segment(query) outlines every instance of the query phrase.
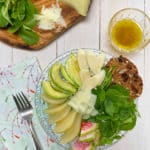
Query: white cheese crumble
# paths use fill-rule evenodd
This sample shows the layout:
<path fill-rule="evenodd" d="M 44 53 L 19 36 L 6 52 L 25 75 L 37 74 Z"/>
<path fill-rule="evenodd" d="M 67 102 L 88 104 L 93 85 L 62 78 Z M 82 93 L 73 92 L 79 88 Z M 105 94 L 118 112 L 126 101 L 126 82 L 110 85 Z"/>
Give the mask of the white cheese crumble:
<path fill-rule="evenodd" d="M 65 21 L 64 20 L 62 16 L 62 8 L 60 8 L 58 4 L 54 5 L 51 5 L 53 6 L 49 8 L 45 8 L 45 6 L 42 7 L 41 12 L 40 14 L 35 16 L 37 21 L 39 21 L 39 23 L 38 27 L 41 29 L 47 30 L 51 30 L 55 28 L 56 27 L 56 23 L 61 25 L 62 26 L 66 27 Z"/>

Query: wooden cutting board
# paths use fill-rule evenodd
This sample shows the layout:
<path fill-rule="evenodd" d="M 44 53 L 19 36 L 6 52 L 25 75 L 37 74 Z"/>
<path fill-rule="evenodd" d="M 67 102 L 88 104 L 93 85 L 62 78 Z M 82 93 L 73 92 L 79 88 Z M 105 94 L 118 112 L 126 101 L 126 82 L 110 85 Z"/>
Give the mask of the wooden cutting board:
<path fill-rule="evenodd" d="M 0 40 L 8 44 L 13 46 L 22 48 L 30 50 L 37 50 L 41 49 L 49 44 L 59 36 L 62 34 L 71 27 L 82 20 L 84 17 L 79 14 L 75 9 L 68 5 L 64 3 L 60 2 L 58 2 L 60 6 L 61 9 L 62 7 L 62 15 L 66 23 L 66 27 L 65 27 L 58 25 L 57 26 L 55 29 L 51 30 L 45 30 L 39 29 L 37 26 L 34 30 L 38 33 L 39 37 L 39 40 L 37 44 L 35 45 L 30 46 L 26 44 L 22 40 L 17 34 L 13 34 L 9 33 L 6 29 L 0 29 Z M 54 4 L 56 4 L 56 0 L 32 0 L 32 1 L 39 10 L 39 12 L 40 12 L 43 5 L 46 7 L 50 7 Z"/>

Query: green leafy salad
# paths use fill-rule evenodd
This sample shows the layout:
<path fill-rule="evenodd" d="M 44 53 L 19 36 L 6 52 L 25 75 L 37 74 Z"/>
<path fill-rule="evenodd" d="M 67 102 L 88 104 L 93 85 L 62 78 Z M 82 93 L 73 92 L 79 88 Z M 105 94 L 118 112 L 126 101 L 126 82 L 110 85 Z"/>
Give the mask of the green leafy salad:
<path fill-rule="evenodd" d="M 36 21 L 34 16 L 38 13 L 36 8 L 32 3 L 30 0 L 0 0 L 0 28 L 8 29 L 9 32 L 12 33 L 18 34 L 25 43 L 29 45 L 33 45 L 37 43 L 39 39 L 39 37 L 35 31 L 32 29 L 37 25 L 37 21 Z"/>
<path fill-rule="evenodd" d="M 101 145 L 110 144 L 112 144 L 114 140 L 120 139 L 122 137 L 120 134 L 121 131 L 127 131 L 133 129 L 136 123 L 137 118 L 137 114 L 138 114 L 136 106 L 135 101 L 131 98 L 129 90 L 128 90 L 124 87 L 118 84 L 113 84 L 112 81 L 112 69 L 110 69 L 104 68 L 106 72 L 106 75 L 104 80 L 102 84 L 91 91 L 95 96 L 96 94 L 97 100 L 96 98 L 95 108 L 98 112 L 97 116 L 92 116 L 87 120 L 93 122 L 98 123 L 101 136 L 101 140 L 100 141 Z"/>

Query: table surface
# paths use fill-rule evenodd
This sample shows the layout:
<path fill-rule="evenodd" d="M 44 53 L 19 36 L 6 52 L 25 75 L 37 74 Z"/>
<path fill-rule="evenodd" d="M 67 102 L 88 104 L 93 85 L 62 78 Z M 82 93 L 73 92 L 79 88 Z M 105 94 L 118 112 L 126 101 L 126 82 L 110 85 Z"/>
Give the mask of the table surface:
<path fill-rule="evenodd" d="M 150 16 L 150 0 L 93 0 L 88 16 L 85 20 L 72 28 L 59 38 L 47 47 L 39 51 L 29 51 L 17 49 L 0 42 L 0 49 L 1 53 L 0 58 L 0 67 L 4 67 L 13 64 L 30 57 L 34 57 L 34 56 L 38 58 L 43 69 L 52 59 L 53 59 L 60 55 L 66 51 L 76 48 L 93 48 L 100 49 L 113 55 L 119 55 L 112 48 L 108 40 L 108 36 L 107 32 L 108 26 L 110 19 L 114 13 L 123 8 L 131 7 L 138 8 L 144 11 Z M 140 73 L 143 78 L 144 84 L 144 90 L 142 95 L 139 100 L 139 111 L 142 117 L 138 119 L 136 127 L 130 132 L 117 144 L 111 147 L 110 150 L 150 150 L 150 94 L 149 90 L 150 80 L 150 45 L 149 45 L 139 53 L 127 55 L 127 57 L 134 61 L 138 68 Z"/>

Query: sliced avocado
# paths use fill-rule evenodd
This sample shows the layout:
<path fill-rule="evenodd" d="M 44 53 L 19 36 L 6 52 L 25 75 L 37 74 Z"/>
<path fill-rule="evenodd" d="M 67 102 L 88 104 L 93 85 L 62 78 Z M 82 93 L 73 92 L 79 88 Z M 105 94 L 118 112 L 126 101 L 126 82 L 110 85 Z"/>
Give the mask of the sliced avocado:
<path fill-rule="evenodd" d="M 56 91 L 57 90 L 54 90 L 48 81 L 43 81 L 42 84 L 42 88 L 45 94 L 51 98 L 56 99 L 64 99 L 70 96 L 70 95 Z"/>
<path fill-rule="evenodd" d="M 64 78 L 64 79 L 77 88 L 78 88 L 78 87 L 74 81 L 72 80 L 71 79 L 67 73 L 66 69 L 62 64 L 60 68 L 61 73 Z"/>
<path fill-rule="evenodd" d="M 66 63 L 66 70 L 68 74 L 72 81 L 73 80 L 78 86 L 79 87 L 81 87 L 82 84 L 80 76 L 80 69 L 78 63 L 77 57 L 73 54 L 71 54 L 67 60 Z"/>
<path fill-rule="evenodd" d="M 50 72 L 49 74 L 54 84 L 58 86 L 60 88 L 64 90 L 69 92 L 70 93 L 74 94 L 76 92 L 76 88 L 74 87 L 69 83 L 68 83 L 61 78 L 60 72 L 60 68 L 61 64 L 60 63 L 56 63 L 51 67 Z"/>
<path fill-rule="evenodd" d="M 51 78 L 50 83 L 53 89 L 60 92 L 65 93 L 69 95 L 71 95 L 69 92 L 64 90 L 59 87 L 54 83 L 53 82 Z"/>

